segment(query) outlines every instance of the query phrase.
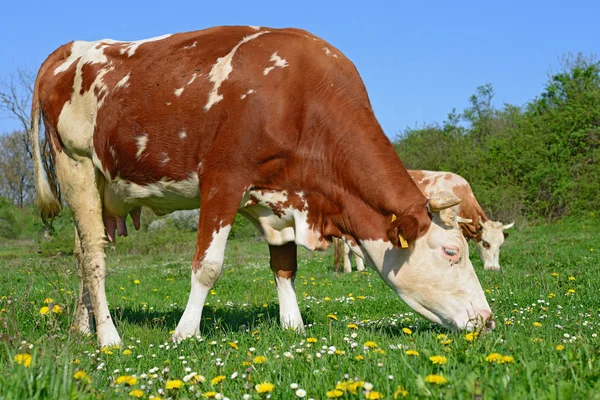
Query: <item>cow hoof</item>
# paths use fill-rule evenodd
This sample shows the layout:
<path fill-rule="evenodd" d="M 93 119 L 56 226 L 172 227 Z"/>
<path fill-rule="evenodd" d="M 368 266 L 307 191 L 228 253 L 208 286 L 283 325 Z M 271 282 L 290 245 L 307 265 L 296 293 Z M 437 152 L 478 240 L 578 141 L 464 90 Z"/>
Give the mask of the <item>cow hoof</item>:
<path fill-rule="evenodd" d="M 103 348 L 106 347 L 112 347 L 116 346 L 116 347 L 120 346 L 121 342 L 121 340 L 119 334 L 118 334 L 115 329 L 114 333 L 106 334 L 100 335 L 102 334 L 98 333 L 98 338 L 99 346 Z"/>

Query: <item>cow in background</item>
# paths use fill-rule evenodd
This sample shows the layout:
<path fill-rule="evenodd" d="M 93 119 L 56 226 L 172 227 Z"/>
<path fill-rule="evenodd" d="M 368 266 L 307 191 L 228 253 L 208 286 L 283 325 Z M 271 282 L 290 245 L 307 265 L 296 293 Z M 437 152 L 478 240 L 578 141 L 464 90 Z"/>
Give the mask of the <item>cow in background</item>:
<path fill-rule="evenodd" d="M 514 223 L 506 224 L 490 220 L 482 209 L 473 193 L 469 183 L 462 177 L 454 173 L 422 170 L 407 170 L 421 191 L 427 196 L 442 191 L 452 192 L 462 200 L 459 209 L 459 225 L 464 236 L 468 239 L 474 240 L 485 270 L 500 270 L 500 250 L 508 234 L 506 230 L 513 227 Z M 352 272 L 350 257 L 354 257 L 358 271 L 363 271 L 365 267 L 362 259 L 350 251 L 350 248 L 337 238 L 334 242 L 336 255 L 335 270 L 339 271 L 339 264 L 343 261 L 343 272 Z"/>
<path fill-rule="evenodd" d="M 282 327 L 305 330 L 294 288 L 297 244 L 311 250 L 325 250 L 336 236 L 355 244 L 351 250 L 368 260 L 388 285 L 413 309 L 432 321 L 451 329 L 493 328 L 492 312 L 468 256 L 468 246 L 458 227 L 454 206 L 461 201 L 452 193 L 440 193 L 427 199 L 416 186 L 375 118 L 365 87 L 354 65 L 337 48 L 304 30 L 238 26 L 220 27 L 129 42 L 106 39 L 93 42 L 75 41 L 62 46 L 50 55 L 38 71 L 33 94 L 31 139 L 38 206 L 46 219 L 61 211 L 55 188 L 44 173 L 38 135 L 41 114 L 52 150 L 52 161 L 61 193 L 72 211 L 76 229 L 75 242 L 81 277 L 76 329 L 87 334 L 95 327 L 101 347 L 122 342 L 110 314 L 105 289 L 106 270 L 104 249 L 107 241 L 127 234 L 126 218 L 131 215 L 135 228 L 139 228 L 141 207 L 148 207 L 158 214 L 201 207 L 195 252 L 191 265 L 191 288 L 189 300 L 172 338 L 176 341 L 198 334 L 205 299 L 222 272 L 225 247 L 236 213 L 244 215 L 260 230 L 269 245 L 270 265 L 276 282 Z"/>

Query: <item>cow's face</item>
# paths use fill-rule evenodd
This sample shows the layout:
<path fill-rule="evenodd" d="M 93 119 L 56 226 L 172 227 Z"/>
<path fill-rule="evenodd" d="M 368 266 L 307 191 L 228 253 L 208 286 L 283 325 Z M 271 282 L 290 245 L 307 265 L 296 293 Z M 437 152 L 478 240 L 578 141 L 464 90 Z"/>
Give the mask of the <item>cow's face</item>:
<path fill-rule="evenodd" d="M 392 246 L 389 242 L 376 246 L 375 242 L 362 242 L 366 255 L 380 273 L 388 285 L 394 289 L 409 306 L 428 319 L 453 330 L 473 330 L 485 327 L 493 329 L 492 313 L 468 255 L 468 245 L 458 226 L 456 206 L 436 212 L 432 212 L 432 222 L 426 234 L 417 239 L 407 250 Z"/>
<path fill-rule="evenodd" d="M 514 222 L 505 226 L 501 222 L 491 221 L 483 222 L 480 218 L 479 223 L 481 227 L 481 239 L 477 243 L 477 248 L 484 265 L 485 270 L 500 270 L 499 256 L 500 254 L 500 247 L 504 244 L 505 237 L 509 235 L 505 231 L 513 226 Z"/>

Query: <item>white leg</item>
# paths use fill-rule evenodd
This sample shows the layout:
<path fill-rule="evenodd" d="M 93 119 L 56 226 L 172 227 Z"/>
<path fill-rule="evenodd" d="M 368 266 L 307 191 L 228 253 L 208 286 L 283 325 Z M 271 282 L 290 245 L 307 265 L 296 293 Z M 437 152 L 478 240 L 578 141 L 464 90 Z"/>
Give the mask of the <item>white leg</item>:
<path fill-rule="evenodd" d="M 275 275 L 279 302 L 281 326 L 285 329 L 293 329 L 300 332 L 304 332 L 304 325 L 299 308 L 296 296 L 294 284 L 293 280 L 291 278 L 279 277 Z"/>
<path fill-rule="evenodd" d="M 351 273 L 352 271 L 352 267 L 349 254 L 350 250 L 349 246 L 344 243 L 343 246 L 344 252 L 343 256 L 344 260 L 344 273 Z"/>
<path fill-rule="evenodd" d="M 354 258 L 357 266 L 357 270 L 360 272 L 364 271 L 365 269 L 364 263 L 363 259 L 355 254 L 354 253 Z"/>
<path fill-rule="evenodd" d="M 194 255 L 194 263 L 199 262 L 199 268 L 193 268 L 191 280 L 191 289 L 189 299 L 187 305 L 173 336 L 173 341 L 179 341 L 188 337 L 199 335 L 199 327 L 204 304 L 209 292 L 212 288 L 219 277 L 222 269 L 227 238 L 232 226 L 227 224 L 227 226 L 218 228 L 213 232 L 211 241 L 208 248 L 203 256 Z"/>

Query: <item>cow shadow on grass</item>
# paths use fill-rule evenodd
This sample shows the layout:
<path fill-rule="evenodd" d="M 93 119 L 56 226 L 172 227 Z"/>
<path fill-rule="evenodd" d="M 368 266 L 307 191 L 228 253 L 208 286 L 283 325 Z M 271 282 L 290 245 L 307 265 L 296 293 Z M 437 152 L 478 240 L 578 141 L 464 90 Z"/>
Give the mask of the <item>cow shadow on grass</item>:
<path fill-rule="evenodd" d="M 205 306 L 200 324 L 200 335 L 209 335 L 217 331 L 222 332 L 251 332 L 262 326 L 268 325 L 279 327 L 279 305 L 271 304 L 266 307 L 260 306 L 238 307 L 219 307 Z M 120 307 L 112 310 L 116 324 L 126 324 L 144 327 L 174 330 L 183 314 L 183 309 L 176 309 L 165 311 L 159 311 L 149 310 L 138 307 Z M 303 313 L 305 325 L 313 322 L 310 314 Z"/>

